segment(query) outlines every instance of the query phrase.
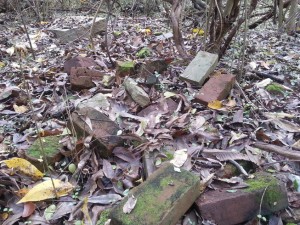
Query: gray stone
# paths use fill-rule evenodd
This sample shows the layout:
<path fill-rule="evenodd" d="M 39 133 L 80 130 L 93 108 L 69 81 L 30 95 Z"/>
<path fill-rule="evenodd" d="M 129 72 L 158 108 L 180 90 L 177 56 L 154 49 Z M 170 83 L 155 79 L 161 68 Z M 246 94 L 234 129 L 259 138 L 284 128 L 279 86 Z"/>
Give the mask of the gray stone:
<path fill-rule="evenodd" d="M 192 61 L 187 67 L 183 73 L 180 75 L 180 79 L 188 81 L 196 85 L 197 85 L 201 86 L 205 81 L 207 79 L 211 72 L 213 72 L 217 65 L 218 61 L 218 55 L 209 53 L 208 52 L 200 51 Z"/>
<path fill-rule="evenodd" d="M 124 86 L 126 90 L 135 102 L 139 104 L 139 105 L 143 107 L 147 106 L 150 102 L 150 99 L 147 93 L 140 87 L 138 85 L 134 80 L 128 77 L 124 80 L 123 86 Z"/>
<path fill-rule="evenodd" d="M 78 23 L 73 23 L 71 28 L 65 29 L 67 28 L 51 28 L 47 30 L 55 34 L 56 38 L 58 38 L 61 44 L 62 43 L 66 43 L 74 41 L 78 39 L 87 38 L 92 34 L 92 36 L 100 32 L 105 31 L 106 26 L 106 22 L 105 18 L 96 18 L 96 20 L 92 32 L 90 32 L 93 22 L 93 18 L 91 16 L 90 18 L 92 21 L 77 27 L 75 27 L 83 17 L 79 17 L 75 16 L 69 18 L 75 21 L 78 21 Z M 88 16 L 87 18 L 84 19 L 88 19 Z"/>

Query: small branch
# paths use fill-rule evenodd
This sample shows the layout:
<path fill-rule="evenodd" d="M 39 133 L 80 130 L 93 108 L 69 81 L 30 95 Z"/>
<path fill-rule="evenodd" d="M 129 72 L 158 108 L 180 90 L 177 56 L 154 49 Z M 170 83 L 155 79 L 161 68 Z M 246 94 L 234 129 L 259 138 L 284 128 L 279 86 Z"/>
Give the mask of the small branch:
<path fill-rule="evenodd" d="M 274 75 L 269 74 L 264 72 L 256 71 L 251 71 L 253 72 L 259 76 L 260 77 L 265 78 L 269 78 L 279 83 L 283 84 L 284 82 L 284 80 L 274 76 Z"/>
<path fill-rule="evenodd" d="M 299 160 L 300 160 L 300 152 L 290 150 L 286 148 L 270 144 L 262 142 L 257 142 L 253 144 L 253 146 L 262 150 L 279 154 L 280 155 L 284 156 L 290 159 Z"/>

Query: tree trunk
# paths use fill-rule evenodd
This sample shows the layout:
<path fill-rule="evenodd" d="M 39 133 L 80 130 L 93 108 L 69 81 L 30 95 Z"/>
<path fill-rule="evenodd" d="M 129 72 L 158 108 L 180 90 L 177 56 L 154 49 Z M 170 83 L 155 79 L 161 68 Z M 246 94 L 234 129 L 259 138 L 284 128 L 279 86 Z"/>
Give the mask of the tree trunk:
<path fill-rule="evenodd" d="M 294 33 L 296 30 L 296 22 L 298 10 L 298 0 L 292 0 L 289 12 L 289 17 L 287 25 L 287 32 L 290 34 Z"/>

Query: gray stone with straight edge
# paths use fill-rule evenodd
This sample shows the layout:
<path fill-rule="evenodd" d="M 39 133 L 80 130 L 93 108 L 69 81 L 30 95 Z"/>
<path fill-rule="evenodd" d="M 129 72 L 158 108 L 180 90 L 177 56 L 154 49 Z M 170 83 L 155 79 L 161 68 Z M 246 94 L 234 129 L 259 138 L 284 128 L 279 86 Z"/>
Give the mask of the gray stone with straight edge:
<path fill-rule="evenodd" d="M 180 76 L 181 79 L 184 80 L 188 81 L 196 85 L 197 85 L 201 86 L 205 81 L 208 77 L 211 72 L 213 72 L 217 65 L 218 61 L 218 55 L 216 54 L 209 53 L 204 51 L 200 51 L 192 61 L 187 67 L 185 70 Z"/>
<path fill-rule="evenodd" d="M 200 178 L 192 173 L 188 171 L 181 169 L 181 172 L 174 171 L 174 167 L 171 163 L 166 163 L 157 170 L 144 182 L 135 188 L 131 190 L 128 196 L 134 196 L 138 201 L 133 209 L 129 214 L 125 214 L 123 211 L 124 204 L 128 201 L 128 197 L 122 200 L 119 205 L 115 206 L 111 211 L 109 215 L 111 221 L 110 225 L 173 225 L 177 223 L 180 218 L 190 207 L 201 193 L 200 184 Z"/>

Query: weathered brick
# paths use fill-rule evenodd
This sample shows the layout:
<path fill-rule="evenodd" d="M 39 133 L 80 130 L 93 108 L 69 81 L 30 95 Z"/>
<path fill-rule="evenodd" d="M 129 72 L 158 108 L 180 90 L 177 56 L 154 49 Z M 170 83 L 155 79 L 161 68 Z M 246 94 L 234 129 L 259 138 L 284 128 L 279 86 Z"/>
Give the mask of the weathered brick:
<path fill-rule="evenodd" d="M 134 209 L 128 214 L 123 213 L 123 207 L 129 198 L 126 198 L 110 212 L 111 225 L 174 225 L 183 214 L 188 210 L 195 200 L 200 194 L 200 179 L 190 172 L 183 170 L 180 172 L 175 172 L 172 164 L 166 163 L 152 174 L 146 181 L 130 191 L 129 196 L 133 196 L 138 199 Z"/>
<path fill-rule="evenodd" d="M 181 79 L 186 80 L 196 85 L 201 86 L 205 81 L 213 70 L 216 68 L 218 61 L 218 55 L 209 53 L 201 50 L 191 62 L 185 70 L 180 76 Z"/>
<path fill-rule="evenodd" d="M 283 209 L 288 206 L 288 200 L 285 186 L 277 179 L 271 175 L 263 173 L 255 174 L 255 179 L 246 181 L 249 185 L 249 187 L 245 189 L 240 189 L 233 193 L 229 192 L 226 190 L 221 190 L 209 191 L 201 195 L 196 201 L 196 205 L 202 218 L 213 221 L 219 225 L 233 225 L 242 223 L 258 215 L 266 215 Z M 262 200 L 261 213 L 260 210 L 260 204 Z"/>
<path fill-rule="evenodd" d="M 92 147 L 98 150 L 102 156 L 106 156 L 110 155 L 113 148 L 122 144 L 122 139 L 116 135 L 120 129 L 117 124 L 110 120 L 107 116 L 95 109 L 90 107 L 86 107 L 72 113 L 72 123 L 70 121 L 68 126 L 72 129 L 72 124 L 73 124 L 76 131 L 78 137 L 84 137 L 92 135 L 93 137 L 92 142 L 91 140 Z M 86 122 L 87 121 L 86 117 L 90 119 L 92 126 L 92 130 Z"/>
<path fill-rule="evenodd" d="M 234 84 L 235 80 L 235 76 L 231 74 L 227 74 L 215 73 L 203 86 L 195 97 L 195 100 L 201 103 L 206 105 L 210 102 L 217 100 L 222 100 L 226 98 L 229 94 Z"/>
<path fill-rule="evenodd" d="M 89 58 L 78 56 L 75 57 L 68 60 L 64 63 L 64 72 L 68 73 L 69 75 L 71 72 L 71 68 L 75 68 L 82 67 L 86 68 L 91 67 L 96 67 L 99 65 L 91 58 Z"/>
<path fill-rule="evenodd" d="M 71 88 L 72 90 L 76 90 L 89 89 L 96 86 L 94 82 L 92 81 L 98 81 L 102 79 L 104 75 L 101 71 L 95 69 L 82 67 L 76 67 L 78 68 L 72 67 L 70 71 L 70 78 Z"/>

